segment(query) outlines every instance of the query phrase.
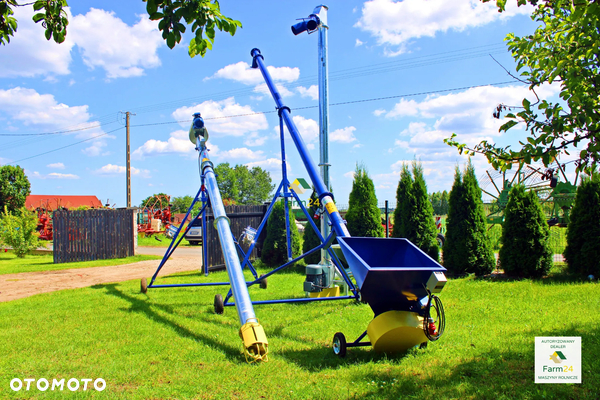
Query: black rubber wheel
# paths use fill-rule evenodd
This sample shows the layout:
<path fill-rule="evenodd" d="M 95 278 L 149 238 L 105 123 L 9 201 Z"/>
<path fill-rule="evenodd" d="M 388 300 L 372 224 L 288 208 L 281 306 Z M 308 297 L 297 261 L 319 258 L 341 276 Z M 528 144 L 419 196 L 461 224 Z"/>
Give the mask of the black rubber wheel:
<path fill-rule="evenodd" d="M 436 239 L 439 247 L 442 248 L 443 248 L 445 242 L 445 238 L 443 234 L 439 233 L 438 232 Z"/>
<path fill-rule="evenodd" d="M 221 294 L 216 294 L 214 300 L 214 309 L 216 314 L 223 314 L 224 310 L 224 303 Z"/>
<path fill-rule="evenodd" d="M 267 289 L 268 283 L 267 278 L 266 278 L 259 280 L 259 287 L 262 289 Z M 261 274 L 261 279 L 264 275 L 265 274 Z"/>
<path fill-rule="evenodd" d="M 424 342 L 419 345 L 419 349 L 426 349 L 428 344 L 428 342 Z"/>
<path fill-rule="evenodd" d="M 346 339 L 343 333 L 339 332 L 338 332 L 334 335 L 333 342 L 333 348 L 334 354 L 335 354 L 342 358 L 346 356 L 346 352 L 347 348 L 346 343 Z"/>
<path fill-rule="evenodd" d="M 146 292 L 147 294 L 147 282 L 146 278 L 142 278 L 141 281 L 141 292 L 145 294 Z"/>

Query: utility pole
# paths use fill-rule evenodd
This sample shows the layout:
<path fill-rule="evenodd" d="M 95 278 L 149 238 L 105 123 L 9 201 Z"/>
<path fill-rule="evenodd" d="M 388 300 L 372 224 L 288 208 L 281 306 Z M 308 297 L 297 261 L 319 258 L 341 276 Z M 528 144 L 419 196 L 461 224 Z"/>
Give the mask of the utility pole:
<path fill-rule="evenodd" d="M 131 207 L 131 194 L 130 171 L 130 118 L 131 112 L 125 112 L 126 118 L 126 193 L 127 191 L 126 198 L 126 207 L 129 208 Z"/>

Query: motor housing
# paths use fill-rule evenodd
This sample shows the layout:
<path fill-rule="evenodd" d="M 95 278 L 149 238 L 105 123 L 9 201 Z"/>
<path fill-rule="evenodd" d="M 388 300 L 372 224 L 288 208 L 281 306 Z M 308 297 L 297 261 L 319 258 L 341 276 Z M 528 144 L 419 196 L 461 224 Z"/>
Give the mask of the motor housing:
<path fill-rule="evenodd" d="M 309 292 L 319 292 L 326 288 L 328 288 L 330 284 L 329 268 L 314 264 L 306 265 L 306 279 L 304 283 L 304 291 Z"/>

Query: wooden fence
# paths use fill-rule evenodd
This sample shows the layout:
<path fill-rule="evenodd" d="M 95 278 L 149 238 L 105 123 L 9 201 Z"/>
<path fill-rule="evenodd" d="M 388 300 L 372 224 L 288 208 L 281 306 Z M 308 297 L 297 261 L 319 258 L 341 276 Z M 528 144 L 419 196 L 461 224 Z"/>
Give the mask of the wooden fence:
<path fill-rule="evenodd" d="M 230 221 L 230 226 L 234 237 L 238 239 L 246 227 L 251 226 L 257 230 L 269 206 L 265 205 L 258 206 L 225 206 L 225 211 Z M 218 236 L 217 230 L 214 226 L 214 217 L 212 213 L 212 209 L 209 208 L 207 212 L 207 237 L 203 241 L 203 245 L 208 247 L 208 264 L 210 269 L 218 269 L 224 267 L 224 259 Z M 266 226 L 261 233 L 260 237 L 256 239 L 257 243 L 250 258 L 253 259 L 260 257 L 263 242 L 266 236 Z"/>
<path fill-rule="evenodd" d="M 53 245 L 54 263 L 59 263 L 128 257 L 134 255 L 134 210 L 129 209 L 113 210 L 100 209 L 98 210 L 58 210 L 53 212 Z"/>

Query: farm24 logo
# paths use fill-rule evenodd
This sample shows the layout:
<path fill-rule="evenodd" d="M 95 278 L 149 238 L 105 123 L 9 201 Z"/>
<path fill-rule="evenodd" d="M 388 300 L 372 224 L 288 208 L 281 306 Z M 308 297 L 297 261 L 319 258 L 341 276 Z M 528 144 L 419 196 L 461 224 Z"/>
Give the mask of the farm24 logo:
<path fill-rule="evenodd" d="M 548 366 L 543 366 L 543 372 L 573 372 L 573 365 L 570 366 L 554 366 L 556 367 Z M 562 362 L 567 360 L 566 356 L 564 355 L 562 351 L 556 351 L 550 356 L 550 360 L 557 364 L 561 364 Z"/>

